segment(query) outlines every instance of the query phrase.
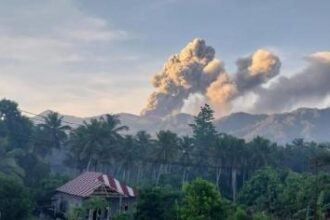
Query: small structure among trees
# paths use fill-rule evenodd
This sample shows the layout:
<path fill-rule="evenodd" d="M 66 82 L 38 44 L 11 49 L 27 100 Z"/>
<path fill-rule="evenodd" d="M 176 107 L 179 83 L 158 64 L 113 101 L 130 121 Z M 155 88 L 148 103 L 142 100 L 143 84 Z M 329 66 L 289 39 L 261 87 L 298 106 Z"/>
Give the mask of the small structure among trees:
<path fill-rule="evenodd" d="M 131 208 L 136 198 L 136 191 L 132 188 L 113 177 L 99 172 L 86 172 L 56 189 L 56 193 L 53 197 L 54 214 L 58 216 L 66 216 L 67 219 L 70 216 L 74 215 L 73 219 L 103 220 L 109 220 L 113 216 L 122 212 L 128 212 Z"/>

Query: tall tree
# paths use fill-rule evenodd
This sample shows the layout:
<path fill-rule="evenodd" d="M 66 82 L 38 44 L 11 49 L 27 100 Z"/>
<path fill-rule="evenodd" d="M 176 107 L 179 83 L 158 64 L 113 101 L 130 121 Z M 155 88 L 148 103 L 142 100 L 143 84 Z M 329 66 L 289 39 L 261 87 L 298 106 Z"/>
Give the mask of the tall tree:
<path fill-rule="evenodd" d="M 156 144 L 157 148 L 156 156 L 160 162 L 159 173 L 158 172 L 157 183 L 159 180 L 159 178 L 161 174 L 167 174 L 169 171 L 169 164 L 170 160 L 173 160 L 175 156 L 178 149 L 178 138 L 176 134 L 168 130 L 163 132 L 163 130 L 158 133 L 157 134 Z"/>
<path fill-rule="evenodd" d="M 137 182 L 139 185 L 140 180 L 143 178 L 144 173 L 147 168 L 147 165 L 151 163 L 150 162 L 151 158 L 148 158 L 152 155 L 154 146 L 155 146 L 154 140 L 152 139 L 150 134 L 149 134 L 145 131 L 138 131 L 135 137 L 136 141 L 136 146 L 138 150 L 136 157 L 137 157 L 137 164 L 138 168 L 137 175 Z"/>
<path fill-rule="evenodd" d="M 214 117 L 214 113 L 210 106 L 206 104 L 204 105 L 206 106 L 201 107 L 201 109 L 197 116 L 194 117 L 194 122 L 189 126 L 192 128 L 195 148 L 195 152 L 197 153 L 198 157 L 196 157 L 196 162 L 202 165 L 208 165 L 210 161 L 207 159 L 210 157 L 209 152 L 210 154 L 210 149 L 215 145 L 217 134 L 215 127 L 213 123 Z M 199 170 L 200 173 L 205 172 L 203 173 L 208 172 L 208 169 L 205 169 L 201 167 Z"/>
<path fill-rule="evenodd" d="M 231 168 L 231 180 L 232 196 L 233 202 L 236 202 L 237 190 L 238 185 L 237 182 L 237 176 L 240 169 L 244 161 L 245 157 L 245 142 L 243 139 L 239 139 L 234 137 L 230 135 L 224 135 L 223 138 L 225 148 L 225 152 L 226 156 L 227 166 Z"/>
<path fill-rule="evenodd" d="M 223 137 L 223 134 L 219 135 L 218 136 L 215 143 L 215 144 L 210 150 L 212 157 L 211 156 L 212 163 L 216 168 L 216 181 L 215 183 L 218 190 L 220 191 L 220 180 L 223 168 L 224 164 L 225 166 L 225 161 L 229 158 L 226 158 L 226 152 L 227 148 L 226 144 L 226 137 Z"/>
<path fill-rule="evenodd" d="M 206 149 L 208 147 L 213 144 L 216 138 L 217 133 L 215 128 L 213 124 L 214 116 L 214 112 L 208 104 L 205 104 L 205 106 L 201 107 L 201 109 L 197 116 L 194 117 L 194 123 L 190 124 L 191 129 L 192 128 L 193 132 L 193 136 L 195 140 L 197 145 Z"/>
<path fill-rule="evenodd" d="M 123 171 L 122 180 L 128 182 L 130 181 L 130 174 L 135 164 L 137 164 L 137 157 L 139 152 L 138 151 L 137 145 L 134 136 L 130 135 L 125 135 L 123 143 L 123 145 L 121 148 L 120 156 L 122 164 Z"/>
<path fill-rule="evenodd" d="M 183 165 L 182 184 L 182 188 L 187 178 L 187 176 L 188 168 L 193 161 L 194 146 L 193 139 L 188 136 L 183 136 L 183 137 L 179 139 L 179 145 L 178 143 L 180 156 L 179 160 Z"/>
<path fill-rule="evenodd" d="M 63 144 L 63 143 L 67 137 L 67 133 L 71 128 L 71 127 L 67 125 L 63 125 L 62 121 L 63 117 L 64 116 L 60 116 L 57 112 L 51 112 L 44 117 L 44 123 L 40 124 L 39 126 L 42 132 L 46 135 L 45 139 L 49 140 L 50 142 L 51 147 L 54 148 L 60 149 Z"/>
<path fill-rule="evenodd" d="M 103 123 L 105 130 L 107 134 L 106 135 L 110 140 L 115 142 L 122 138 L 121 133 L 121 132 L 129 130 L 129 127 L 125 125 L 121 125 L 121 122 L 118 115 L 108 114 L 106 114 L 105 117 L 101 117 L 101 121 L 103 121 Z"/>
<path fill-rule="evenodd" d="M 126 126 L 121 126 L 119 118 L 117 116 L 109 114 L 99 119 L 91 119 L 90 122 L 84 122 L 84 125 L 80 126 L 76 129 L 72 131 L 70 137 L 71 147 L 69 156 L 71 159 L 78 158 L 78 161 L 75 162 L 75 166 L 79 167 L 81 171 L 83 168 L 82 164 L 85 164 L 85 168 L 88 170 L 93 167 L 96 169 L 100 168 L 99 165 L 109 164 L 111 159 L 120 153 L 120 144 L 124 141 L 120 132 L 127 130 L 129 128 Z"/>
<path fill-rule="evenodd" d="M 0 174 L 2 174 L 19 177 L 21 178 L 25 176 L 25 172 L 20 166 L 17 162 L 17 158 L 23 154 L 23 153 L 22 149 L 16 148 L 18 149 L 10 149 L 8 146 L 6 139 L 2 138 L 0 138 Z"/>
<path fill-rule="evenodd" d="M 249 155 L 247 163 L 245 165 L 252 169 L 252 171 L 254 171 L 263 167 L 272 165 L 275 163 L 274 158 L 275 157 L 277 152 L 276 149 L 276 144 L 273 143 L 269 140 L 258 136 L 246 144 L 247 150 L 246 155 Z"/>
<path fill-rule="evenodd" d="M 106 144 L 105 141 L 106 136 L 106 132 L 103 125 L 101 120 L 96 119 L 92 119 L 89 123 L 85 122 L 83 126 L 80 126 L 72 132 L 71 137 L 71 150 L 76 156 L 78 160 L 77 165 L 81 168 L 78 164 L 84 163 L 86 170 L 90 170 L 94 164 L 94 169 L 96 169 L 98 165 L 98 162 L 101 158 L 105 149 Z"/>
<path fill-rule="evenodd" d="M 1 119 L 0 128 L 0 137 L 8 137 L 8 145 L 12 148 L 27 148 L 31 141 L 32 129 L 33 125 L 31 121 L 26 117 L 21 115 L 21 113 L 18 109 L 18 104 L 12 101 L 3 98 L 0 102 L 0 121 Z"/>

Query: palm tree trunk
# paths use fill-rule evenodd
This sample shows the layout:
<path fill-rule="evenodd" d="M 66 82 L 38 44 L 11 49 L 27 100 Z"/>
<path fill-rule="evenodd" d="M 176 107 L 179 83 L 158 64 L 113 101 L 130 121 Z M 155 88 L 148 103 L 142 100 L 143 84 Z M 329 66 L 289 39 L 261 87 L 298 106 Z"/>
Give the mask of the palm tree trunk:
<path fill-rule="evenodd" d="M 86 171 L 89 171 L 91 163 L 91 158 L 90 156 L 86 169 Z"/>
<path fill-rule="evenodd" d="M 144 181 L 144 171 L 146 168 L 147 167 L 143 166 L 142 165 L 139 178 L 139 182 L 142 181 Z"/>
<path fill-rule="evenodd" d="M 142 165 L 141 163 L 138 167 L 137 176 L 137 184 L 139 184 L 142 176 L 142 172 L 143 170 Z"/>
<path fill-rule="evenodd" d="M 232 168 L 232 195 L 233 201 L 235 204 L 236 200 L 237 186 L 237 170 L 236 168 Z"/>
<path fill-rule="evenodd" d="M 130 169 L 127 169 L 126 180 L 127 183 L 129 183 L 130 177 Z"/>
<path fill-rule="evenodd" d="M 141 165 L 138 165 L 136 179 L 136 184 L 140 183 L 139 182 L 141 169 Z"/>
<path fill-rule="evenodd" d="M 152 168 L 153 179 L 156 183 L 157 179 L 157 169 L 156 168 Z"/>
<path fill-rule="evenodd" d="M 163 167 L 164 172 L 162 173 L 167 174 L 168 172 L 168 165 L 166 161 Z"/>
<path fill-rule="evenodd" d="M 120 174 L 120 166 L 115 166 L 113 170 L 113 174 L 112 172 L 113 176 L 116 176 Z"/>
<path fill-rule="evenodd" d="M 94 171 L 98 171 L 98 166 L 99 164 L 97 160 L 95 160 Z"/>
<path fill-rule="evenodd" d="M 126 175 L 126 169 L 125 168 L 123 169 L 122 180 L 125 181 Z"/>
<path fill-rule="evenodd" d="M 183 189 L 183 186 L 186 180 L 186 167 L 184 167 L 182 178 L 182 186 L 181 186 Z"/>
<path fill-rule="evenodd" d="M 242 183 L 243 186 L 247 178 L 247 173 L 248 173 L 247 169 L 244 169 Z"/>
<path fill-rule="evenodd" d="M 216 179 L 216 185 L 219 192 L 220 190 L 220 185 L 219 187 L 221 174 L 222 172 L 222 168 L 220 167 L 217 168 Z"/>
<path fill-rule="evenodd" d="M 162 172 L 163 165 L 161 163 L 159 169 L 158 174 L 156 180 L 156 184 L 158 185 L 160 177 L 160 176 Z"/>

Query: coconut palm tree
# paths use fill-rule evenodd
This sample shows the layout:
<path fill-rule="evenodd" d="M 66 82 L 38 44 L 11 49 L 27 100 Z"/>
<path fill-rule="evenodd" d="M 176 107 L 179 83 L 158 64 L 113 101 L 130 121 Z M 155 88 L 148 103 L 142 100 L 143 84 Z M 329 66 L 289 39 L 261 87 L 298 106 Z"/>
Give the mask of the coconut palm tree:
<path fill-rule="evenodd" d="M 123 148 L 125 144 L 124 142 L 123 133 L 129 129 L 127 125 L 121 125 L 121 122 L 118 115 L 108 114 L 100 118 L 105 134 L 104 133 L 105 150 L 102 155 L 102 163 L 103 163 L 113 168 L 113 172 L 115 173 L 121 162 L 122 161 L 118 161 L 118 158 L 120 158 L 122 154 L 125 150 Z"/>
<path fill-rule="evenodd" d="M 231 174 L 232 180 L 231 178 L 232 197 L 234 203 L 236 201 L 237 193 L 237 176 L 241 165 L 242 165 L 245 158 L 245 143 L 243 139 L 239 139 L 229 135 L 224 135 L 223 137 L 224 139 L 225 153 L 226 160 L 228 164 L 231 168 Z"/>
<path fill-rule="evenodd" d="M 223 169 L 224 162 L 227 158 L 226 157 L 226 143 L 227 145 L 226 139 L 227 141 L 225 134 L 219 134 L 216 139 L 214 146 L 210 149 L 212 157 L 211 158 L 212 161 L 211 162 L 216 168 L 216 181 L 215 183 L 218 190 L 220 190 L 220 180 L 222 172 L 222 167 Z"/>
<path fill-rule="evenodd" d="M 155 144 L 153 139 L 152 139 L 150 134 L 149 134 L 145 131 L 138 131 L 135 137 L 136 141 L 136 146 L 138 151 L 136 156 L 138 160 L 137 161 L 138 170 L 137 173 L 137 183 L 139 183 L 141 178 L 143 178 L 145 168 L 146 168 L 148 161 L 149 163 L 150 158 L 147 157 L 147 155 L 151 155 Z"/>
<path fill-rule="evenodd" d="M 156 145 L 157 149 L 156 156 L 160 162 L 159 170 L 157 178 L 157 183 L 159 182 L 159 178 L 162 173 L 166 175 L 169 171 L 169 164 L 170 160 L 173 160 L 177 152 L 178 148 L 178 138 L 176 134 L 168 130 L 164 131 L 163 130 L 158 133 L 157 132 Z"/>
<path fill-rule="evenodd" d="M 137 146 L 135 137 L 131 135 L 125 135 L 123 143 L 122 151 L 121 151 L 120 155 L 123 171 L 123 175 L 122 180 L 128 182 L 130 181 L 130 176 L 131 172 L 137 163 L 137 155 L 139 154 Z"/>
<path fill-rule="evenodd" d="M 48 139 L 50 142 L 51 147 L 54 148 L 60 149 L 63 144 L 64 141 L 67 137 L 67 133 L 71 128 L 71 127 L 67 125 L 63 125 L 62 120 L 64 118 L 57 113 L 55 112 L 51 112 L 44 117 L 44 123 L 43 123 L 39 125 L 41 132 L 47 136 L 43 139 Z"/>
<path fill-rule="evenodd" d="M 250 152 L 249 161 L 249 167 L 251 167 L 253 171 L 257 169 L 261 168 L 265 166 L 270 165 L 273 163 L 273 155 L 272 155 L 275 151 L 276 146 L 271 141 L 267 139 L 265 139 L 259 136 L 257 136 L 251 141 L 247 144 L 248 151 Z"/>
<path fill-rule="evenodd" d="M 122 138 L 121 133 L 121 132 L 129 130 L 128 126 L 124 125 L 121 125 L 121 122 L 118 115 L 108 114 L 107 114 L 103 117 L 101 117 L 101 120 L 105 123 L 103 123 L 105 130 L 107 133 L 107 135 L 106 136 L 114 140 L 118 140 L 118 139 Z"/>
<path fill-rule="evenodd" d="M 183 136 L 182 138 L 179 138 L 178 147 L 180 157 L 179 160 L 183 165 L 182 183 L 182 187 L 187 178 L 188 166 L 192 163 L 193 159 L 192 155 L 194 150 L 194 141 L 191 137 L 187 136 Z"/>
<path fill-rule="evenodd" d="M 84 122 L 84 124 L 76 129 L 71 133 L 71 151 L 76 153 L 80 161 L 81 162 L 86 163 L 86 170 L 90 170 L 93 163 L 95 168 L 97 168 L 98 162 L 101 158 L 105 151 L 106 142 L 105 140 L 107 132 L 105 131 L 104 126 L 101 120 L 93 119 L 89 122 Z"/>
<path fill-rule="evenodd" d="M 88 122 L 84 122 L 83 125 L 74 130 L 71 134 L 71 153 L 77 155 L 78 153 L 80 162 L 87 164 L 85 169 L 89 170 L 93 164 L 94 169 L 100 168 L 97 166 L 106 164 L 109 165 L 111 160 L 123 150 L 120 147 L 123 142 L 123 138 L 120 132 L 125 131 L 129 128 L 126 126 L 120 126 L 120 121 L 118 116 L 108 114 L 108 115 L 99 119 L 92 119 Z"/>

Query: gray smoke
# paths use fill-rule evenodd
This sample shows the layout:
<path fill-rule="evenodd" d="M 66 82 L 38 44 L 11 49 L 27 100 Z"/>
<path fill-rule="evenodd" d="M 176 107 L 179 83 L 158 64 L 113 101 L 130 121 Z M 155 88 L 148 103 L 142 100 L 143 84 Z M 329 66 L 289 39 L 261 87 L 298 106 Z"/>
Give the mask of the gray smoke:
<path fill-rule="evenodd" d="M 218 76 L 217 80 L 213 82 L 207 90 L 206 94 L 210 103 L 215 111 L 217 118 L 227 114 L 231 111 L 232 107 L 232 101 L 240 97 L 246 93 L 258 88 L 263 84 L 267 82 L 279 74 L 281 64 L 279 58 L 268 51 L 263 49 L 259 49 L 252 54 L 250 56 L 238 59 L 239 60 L 236 62 L 238 69 L 232 80 L 229 75 L 224 73 Z"/>
<path fill-rule="evenodd" d="M 258 99 L 255 105 L 254 112 L 260 112 L 271 113 L 292 110 L 298 107 L 302 107 L 309 103 L 313 103 L 315 104 L 325 99 L 330 93 L 330 52 L 321 52 L 310 55 L 307 60 L 310 64 L 302 71 L 289 78 L 283 76 L 279 78 L 277 82 L 273 83 L 269 88 L 259 88 L 257 92 Z"/>
<path fill-rule="evenodd" d="M 241 94 L 254 88 L 268 81 L 279 74 L 281 65 L 279 58 L 268 51 L 263 49 L 259 49 L 251 55 L 245 58 L 241 58 L 236 62 L 238 70 L 235 76 L 235 81 L 238 89 Z"/>
<path fill-rule="evenodd" d="M 308 66 L 302 71 L 290 77 L 281 76 L 265 88 L 263 85 L 280 74 L 281 63 L 279 58 L 270 52 L 264 49 L 259 49 L 247 57 L 241 58 L 236 62 L 238 70 L 235 74 L 231 75 L 225 71 L 223 63 L 215 58 L 215 50 L 211 47 L 206 45 L 204 40 L 199 39 L 195 39 L 184 48 L 177 54 L 171 57 L 165 64 L 161 72 L 153 77 L 153 85 L 156 89 L 151 95 L 145 108 L 143 110 L 141 114 L 159 116 L 165 116 L 173 113 L 184 112 L 190 112 L 198 110 L 198 105 L 205 103 L 210 103 L 216 113 L 217 118 L 230 113 L 239 104 L 240 100 L 244 100 L 252 94 L 255 98 L 248 103 L 254 104 L 250 111 L 260 113 L 269 113 L 280 112 L 294 109 L 294 108 L 322 102 L 328 97 L 330 98 L 330 52 L 320 52 L 313 54 L 307 58 L 308 62 Z"/>

